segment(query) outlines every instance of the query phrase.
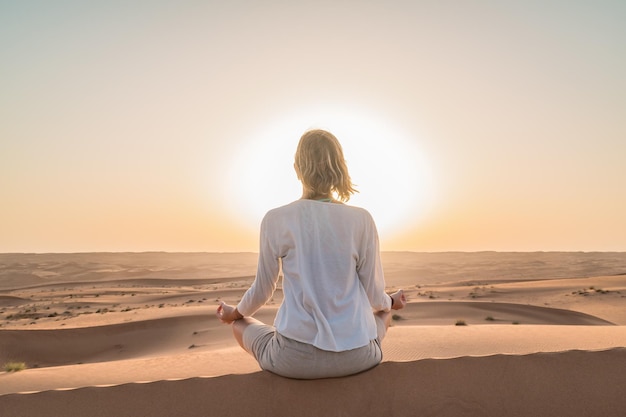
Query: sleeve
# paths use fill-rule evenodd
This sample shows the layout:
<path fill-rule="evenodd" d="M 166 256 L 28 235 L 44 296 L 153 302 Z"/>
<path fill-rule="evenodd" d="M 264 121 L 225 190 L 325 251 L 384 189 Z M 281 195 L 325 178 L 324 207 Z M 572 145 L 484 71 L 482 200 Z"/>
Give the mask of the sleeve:
<path fill-rule="evenodd" d="M 385 283 L 383 270 L 380 256 L 379 239 L 375 224 L 370 215 L 367 222 L 361 243 L 362 249 L 359 250 L 359 258 L 357 264 L 357 272 L 362 285 L 366 293 L 371 306 L 376 311 L 391 311 L 391 298 L 385 293 Z"/>
<path fill-rule="evenodd" d="M 263 306 L 272 296 L 276 288 L 279 272 L 279 259 L 275 254 L 267 225 L 267 217 L 262 221 L 260 233 L 260 249 L 256 276 L 253 283 L 243 296 L 237 307 L 238 311 L 245 316 L 251 316 Z"/>

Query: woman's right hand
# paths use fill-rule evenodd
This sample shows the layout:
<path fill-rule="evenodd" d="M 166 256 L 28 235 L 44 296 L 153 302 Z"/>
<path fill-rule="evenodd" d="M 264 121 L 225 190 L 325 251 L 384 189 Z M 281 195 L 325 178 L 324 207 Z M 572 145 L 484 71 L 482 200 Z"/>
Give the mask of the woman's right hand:
<path fill-rule="evenodd" d="M 406 305 L 406 297 L 404 294 L 402 289 L 401 289 L 390 295 L 393 301 L 393 304 L 392 309 L 394 310 L 398 310 L 403 309 Z"/>
<path fill-rule="evenodd" d="M 226 324 L 230 324 L 234 321 L 243 318 L 243 317 L 234 306 L 229 305 L 225 302 L 221 301 L 217 309 L 216 314 L 218 318 L 222 323 Z"/>

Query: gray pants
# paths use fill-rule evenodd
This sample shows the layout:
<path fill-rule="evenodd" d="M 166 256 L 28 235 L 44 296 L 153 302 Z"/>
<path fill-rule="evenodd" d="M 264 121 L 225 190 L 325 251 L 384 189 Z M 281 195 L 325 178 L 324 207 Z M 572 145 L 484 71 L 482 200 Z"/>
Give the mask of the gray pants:
<path fill-rule="evenodd" d="M 365 346 L 347 351 L 337 352 L 322 350 L 312 345 L 290 339 L 277 332 L 273 326 L 262 324 L 250 324 L 243 333 L 243 342 L 245 349 L 255 357 L 262 369 L 286 377 L 298 379 L 314 379 L 346 376 L 358 373 L 373 368 L 381 362 L 382 358 L 381 341 L 385 334 L 385 325 L 377 322 L 379 336 Z"/>

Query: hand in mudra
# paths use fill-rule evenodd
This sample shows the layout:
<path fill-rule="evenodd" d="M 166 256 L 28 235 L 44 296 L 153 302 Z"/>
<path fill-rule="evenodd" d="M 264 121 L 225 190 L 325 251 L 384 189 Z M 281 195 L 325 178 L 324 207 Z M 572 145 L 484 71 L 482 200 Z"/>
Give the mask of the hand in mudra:
<path fill-rule="evenodd" d="M 217 309 L 216 314 L 219 320 L 226 324 L 230 324 L 234 321 L 244 317 L 237 311 L 236 307 L 230 305 L 222 301 L 219 305 Z"/>
<path fill-rule="evenodd" d="M 403 309 L 406 305 L 406 297 L 404 294 L 402 289 L 401 289 L 390 295 L 393 301 L 392 309 L 394 310 L 398 310 Z"/>

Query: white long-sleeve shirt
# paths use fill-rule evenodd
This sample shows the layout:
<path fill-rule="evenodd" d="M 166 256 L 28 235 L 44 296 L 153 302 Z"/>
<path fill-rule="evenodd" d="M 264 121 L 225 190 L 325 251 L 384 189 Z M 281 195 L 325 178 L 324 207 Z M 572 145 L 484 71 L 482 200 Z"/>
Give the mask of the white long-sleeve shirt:
<path fill-rule="evenodd" d="M 262 221 L 260 233 L 260 249 L 256 279 L 236 307 L 243 316 L 251 316 L 270 299 L 276 288 L 282 262 L 284 300 L 277 314 L 274 325 L 279 333 L 286 337 L 330 351 L 343 351 L 365 346 L 378 335 L 373 311 L 388 310 L 392 307 L 390 298 L 385 292 L 385 284 L 379 252 L 379 242 L 375 224 L 370 214 L 364 209 L 341 204 L 302 199 L 269 211 Z"/>

